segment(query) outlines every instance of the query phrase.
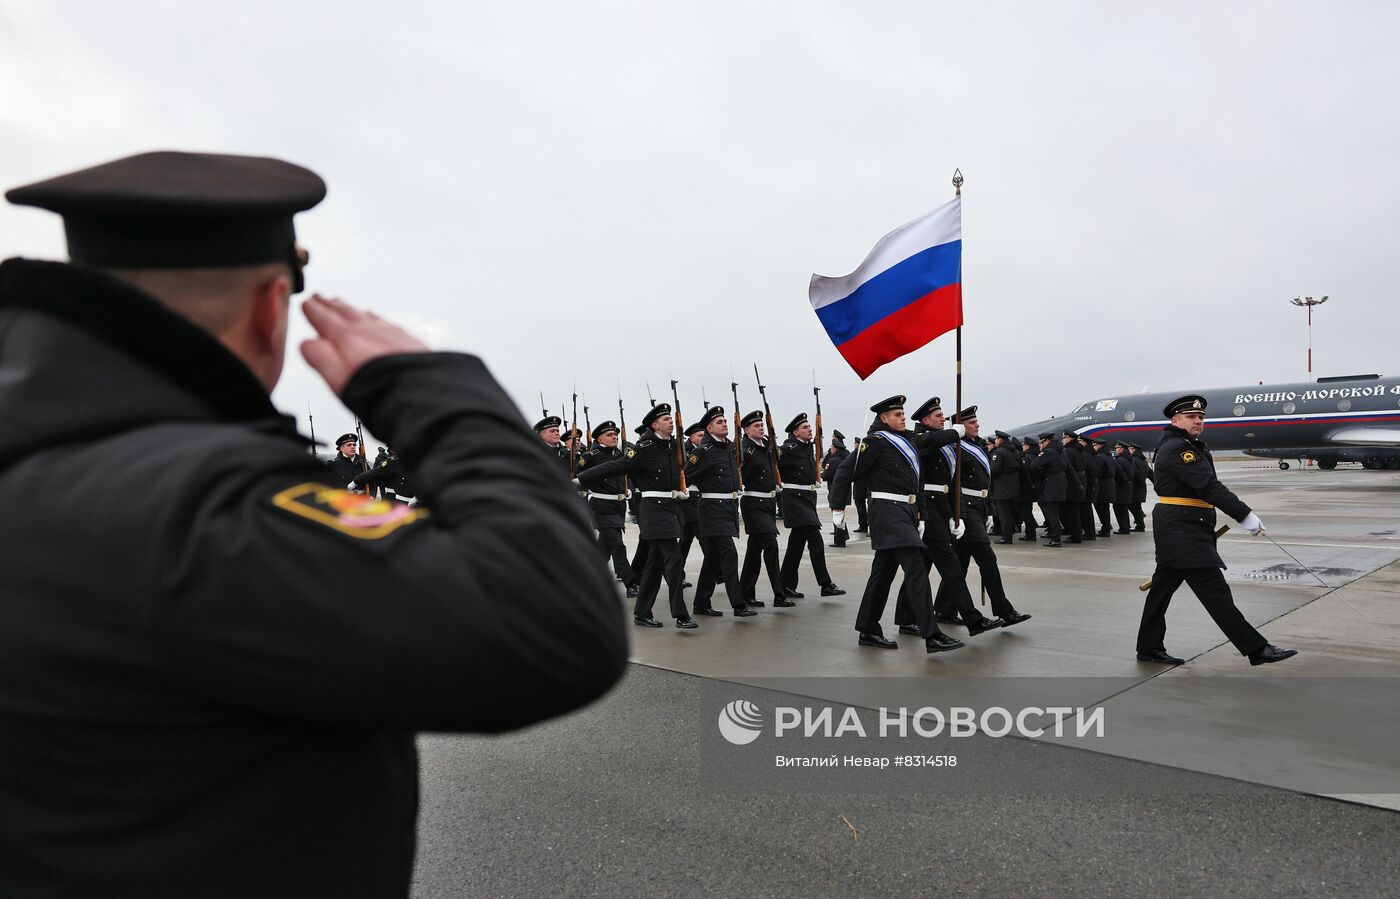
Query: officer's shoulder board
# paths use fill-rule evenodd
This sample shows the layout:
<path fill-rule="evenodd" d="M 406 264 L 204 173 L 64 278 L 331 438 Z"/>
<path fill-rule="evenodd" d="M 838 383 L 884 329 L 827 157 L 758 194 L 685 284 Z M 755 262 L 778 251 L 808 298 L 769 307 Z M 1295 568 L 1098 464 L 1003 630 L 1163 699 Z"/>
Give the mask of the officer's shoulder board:
<path fill-rule="evenodd" d="M 394 501 L 380 500 L 366 494 L 360 494 L 318 483 L 304 483 L 275 494 L 271 499 L 273 506 L 313 523 L 355 539 L 370 541 L 383 539 L 401 528 L 428 517 L 428 511 L 420 507 L 410 507 Z"/>

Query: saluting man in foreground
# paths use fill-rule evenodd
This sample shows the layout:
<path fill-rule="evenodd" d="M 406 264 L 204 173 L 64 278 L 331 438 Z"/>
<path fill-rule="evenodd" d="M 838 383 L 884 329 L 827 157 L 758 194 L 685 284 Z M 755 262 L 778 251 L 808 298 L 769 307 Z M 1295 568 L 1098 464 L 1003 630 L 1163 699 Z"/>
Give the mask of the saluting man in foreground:
<path fill-rule="evenodd" d="M 1156 453 L 1152 478 L 1160 500 L 1153 510 L 1153 535 L 1157 565 L 1146 600 L 1137 640 L 1137 659 L 1143 661 L 1182 665 L 1183 660 L 1169 655 L 1164 648 L 1165 614 L 1173 593 L 1185 581 L 1232 644 L 1255 665 L 1277 662 L 1295 655 L 1296 651 L 1272 646 L 1244 617 L 1234 604 L 1231 591 L 1221 571 L 1225 566 L 1216 549 L 1216 511 L 1218 507 L 1256 537 L 1265 530 L 1258 516 L 1218 480 L 1210 453 L 1200 436 L 1204 428 L 1205 397 L 1189 394 L 1166 405 L 1164 415 L 1170 419 Z"/>
<path fill-rule="evenodd" d="M 294 244 L 293 215 L 321 201 L 325 183 L 305 168 L 267 158 L 163 152 L 138 155 L 8 192 L 9 200 L 62 214 L 73 264 L 11 259 L 0 265 L 0 420 L 24 423 L 0 432 L 0 491 L 20 514 L 0 517 L 0 891 L 2 896 L 408 896 L 419 798 L 415 730 L 502 732 L 576 709 L 610 689 L 628 658 L 613 586 L 568 480 L 479 357 L 434 352 L 396 326 L 338 300 L 314 296 L 301 307 L 317 336 L 300 345 L 305 360 L 364 423 L 404 455 L 423 505 L 412 508 L 332 486 L 290 417 L 279 415 L 269 397 L 283 370 L 292 294 L 302 290 L 306 255 Z"/>

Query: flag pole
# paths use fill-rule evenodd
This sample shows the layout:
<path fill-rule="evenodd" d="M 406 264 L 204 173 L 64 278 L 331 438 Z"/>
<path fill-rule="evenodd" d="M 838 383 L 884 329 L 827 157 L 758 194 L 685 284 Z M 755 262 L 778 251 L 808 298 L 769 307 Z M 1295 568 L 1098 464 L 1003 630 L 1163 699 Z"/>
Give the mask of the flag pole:
<path fill-rule="evenodd" d="M 960 423 L 960 415 L 963 408 L 962 387 L 962 327 L 960 314 L 960 322 L 956 329 L 956 351 L 955 398 L 956 406 L 954 416 L 954 423 Z M 963 455 L 961 438 L 956 443 L 954 480 L 953 517 L 955 523 L 961 521 L 961 472 Z M 955 189 L 955 196 L 960 197 L 964 179 L 959 169 L 955 169 L 952 183 Z M 959 264 L 959 289 L 961 293 L 961 262 Z M 961 310 L 961 294 L 960 292 L 959 303 Z"/>

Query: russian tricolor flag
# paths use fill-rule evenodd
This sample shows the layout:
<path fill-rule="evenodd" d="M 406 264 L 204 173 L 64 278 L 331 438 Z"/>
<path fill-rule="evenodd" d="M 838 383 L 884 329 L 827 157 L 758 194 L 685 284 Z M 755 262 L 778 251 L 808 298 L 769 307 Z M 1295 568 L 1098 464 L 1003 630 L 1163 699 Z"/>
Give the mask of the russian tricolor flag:
<path fill-rule="evenodd" d="M 862 380 L 881 366 L 915 350 L 963 323 L 961 296 L 961 197 L 899 228 L 882 238 L 857 269 L 844 277 L 811 276 L 809 300 L 832 342 Z"/>

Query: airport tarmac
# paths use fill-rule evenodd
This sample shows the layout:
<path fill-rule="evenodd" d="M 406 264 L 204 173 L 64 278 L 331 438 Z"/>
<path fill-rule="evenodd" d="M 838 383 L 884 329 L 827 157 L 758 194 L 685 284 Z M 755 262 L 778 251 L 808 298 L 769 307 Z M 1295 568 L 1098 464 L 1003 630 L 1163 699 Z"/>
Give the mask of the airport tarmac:
<path fill-rule="evenodd" d="M 1221 476 L 1260 516 L 1279 545 L 1234 530 L 1221 539 L 1228 577 L 1241 610 L 1273 642 L 1300 654 L 1278 665 L 1252 667 L 1229 646 L 1185 586 L 1168 612 L 1167 649 L 1188 661 L 1177 669 L 1138 663 L 1132 646 L 1144 595 L 1136 588 L 1154 569 L 1150 531 L 1057 550 L 1023 542 L 995 547 L 1010 598 L 1032 621 L 971 638 L 955 652 L 927 656 L 919 639 L 902 636 L 898 652 L 858 647 L 852 624 L 872 555 L 865 541 L 826 551 L 829 569 L 848 595 L 823 600 L 804 562 L 797 609 L 764 608 L 756 618 L 703 618 L 697 631 L 633 629 L 633 663 L 623 684 L 601 703 L 565 719 L 502 738 L 422 737 L 423 795 L 416 891 L 421 896 L 560 894 L 879 895 L 938 892 L 1061 894 L 1065 892 L 1392 895 L 1400 851 L 1400 554 L 1400 474 L 1356 469 L 1280 471 L 1269 462 L 1222 463 Z M 970 683 L 1001 698 L 1103 709 L 1104 736 L 1077 740 L 984 737 L 962 743 L 959 771 L 819 772 L 764 772 L 773 754 L 717 743 L 716 713 L 727 699 L 747 698 L 759 706 L 898 706 L 943 701 Z M 698 546 L 687 563 L 689 579 L 697 579 Z M 893 637 L 891 600 L 884 623 Z M 721 586 L 714 606 L 727 610 Z"/>

